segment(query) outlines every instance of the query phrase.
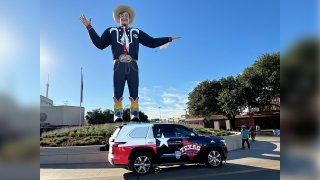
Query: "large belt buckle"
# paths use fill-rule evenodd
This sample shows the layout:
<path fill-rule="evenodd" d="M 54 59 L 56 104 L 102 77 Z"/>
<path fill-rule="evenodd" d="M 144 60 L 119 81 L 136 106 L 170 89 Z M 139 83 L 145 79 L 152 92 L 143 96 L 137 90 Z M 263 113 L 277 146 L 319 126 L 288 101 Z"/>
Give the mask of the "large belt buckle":
<path fill-rule="evenodd" d="M 121 54 L 119 57 L 120 62 L 127 62 L 128 63 L 132 61 L 132 57 L 129 55 Z"/>

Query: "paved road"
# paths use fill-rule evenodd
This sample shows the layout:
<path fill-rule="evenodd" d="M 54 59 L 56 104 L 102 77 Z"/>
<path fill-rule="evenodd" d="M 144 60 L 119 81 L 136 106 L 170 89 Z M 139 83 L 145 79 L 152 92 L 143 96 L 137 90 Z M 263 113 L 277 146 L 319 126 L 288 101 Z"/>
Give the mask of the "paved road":
<path fill-rule="evenodd" d="M 251 179 L 258 180 L 267 179 L 280 179 L 280 137 L 257 137 L 257 141 L 253 142 L 251 149 L 230 151 L 227 163 L 220 168 L 207 168 L 203 166 L 190 164 L 181 166 L 182 165 L 169 166 L 156 168 L 155 172 L 146 176 L 139 177 L 135 176 L 129 171 L 122 168 L 114 168 L 106 163 L 88 164 L 78 164 L 56 165 L 41 165 L 40 172 L 40 176 L 42 180 L 58 180 L 56 179 L 73 180 L 78 179 L 83 180 L 87 179 L 100 180 L 110 179 L 114 180 L 119 179 L 139 179 L 144 180 L 157 179 L 161 180 L 162 179 L 182 179 L 180 180 L 195 179 L 201 180 L 210 179 L 244 179 L 248 180 Z"/>

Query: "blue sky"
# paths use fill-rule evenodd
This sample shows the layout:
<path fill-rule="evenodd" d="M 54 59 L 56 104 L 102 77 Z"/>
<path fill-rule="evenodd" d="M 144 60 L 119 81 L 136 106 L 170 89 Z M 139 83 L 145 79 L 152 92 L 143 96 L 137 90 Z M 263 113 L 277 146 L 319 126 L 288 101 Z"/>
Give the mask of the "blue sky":
<path fill-rule="evenodd" d="M 49 97 L 54 100 L 55 105 L 64 104 L 66 100 L 69 105 L 79 105 L 80 70 L 83 66 L 84 82 L 84 101 L 83 105 L 87 111 L 96 108 L 113 108 L 112 64 L 113 65 L 110 47 L 102 51 L 93 46 L 84 27 L 79 20 L 79 16 L 83 14 L 92 18 L 92 24 L 99 35 L 107 28 L 111 26 L 117 26 L 112 17 L 112 12 L 115 7 L 122 4 L 130 5 L 136 12 L 136 20 L 133 26 L 143 30 L 153 37 L 180 36 L 183 38 L 169 44 L 168 49 L 152 49 L 141 46 L 139 57 L 140 83 L 139 89 L 140 103 L 140 109 L 151 118 L 156 118 L 160 117 L 159 108 L 160 106 L 162 118 L 176 117 L 184 114 L 188 95 L 199 82 L 238 74 L 242 72 L 244 68 L 250 66 L 256 58 L 265 53 L 279 52 L 280 5 L 278 1 L 272 0 L 259 1 L 251 0 L 243 2 L 237 1 L 222 1 L 202 0 L 200 4 L 193 1 L 148 1 L 144 0 L 138 1 L 96 1 L 92 2 L 86 1 L 64 1 L 42 0 L 40 8 L 40 93 L 44 95 L 48 73 L 50 77 L 50 84 Z M 124 106 L 129 104 L 127 86 L 124 95 Z"/>
<path fill-rule="evenodd" d="M 1 24 L 0 33 L 0 96 L 3 95 L 11 98 L 20 105 L 30 107 L 30 105 L 37 108 L 39 107 L 39 71 L 40 63 L 39 59 L 40 47 L 40 37 L 39 35 L 40 31 L 39 27 L 40 17 L 40 6 L 39 1 L 28 1 L 15 0 L 11 1 L 7 0 L 0 0 L 0 20 Z M 2 105 L 1 100 L 0 105 Z"/>
<path fill-rule="evenodd" d="M 302 39 L 313 37 L 319 37 L 319 4 L 319 0 L 310 0 L 306 1 L 302 0 L 281 0 L 280 3 L 280 50 L 285 52 L 292 45 L 296 43 Z"/>

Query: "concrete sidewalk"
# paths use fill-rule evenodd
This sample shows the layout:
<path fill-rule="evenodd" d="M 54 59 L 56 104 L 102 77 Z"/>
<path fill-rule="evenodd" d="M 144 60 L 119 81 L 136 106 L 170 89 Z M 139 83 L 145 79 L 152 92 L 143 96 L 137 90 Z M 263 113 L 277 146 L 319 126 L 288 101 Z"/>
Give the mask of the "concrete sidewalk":
<path fill-rule="evenodd" d="M 280 172 L 280 138 L 267 136 L 261 137 L 258 136 L 256 141 L 252 143 L 251 149 L 239 150 L 230 151 L 227 163 L 220 168 L 216 168 L 212 169 L 197 165 L 171 166 L 161 166 L 156 169 L 155 173 L 140 177 L 139 179 L 164 179 L 168 178 L 175 179 L 209 179 L 234 179 L 234 175 L 239 179 L 251 177 L 259 178 L 260 180 L 271 176 L 276 178 Z M 96 179 L 94 180 L 103 179 L 137 179 L 131 172 L 122 168 L 116 168 L 111 166 L 107 163 L 89 163 L 87 164 L 65 164 L 45 165 L 41 165 L 40 172 L 40 178 L 44 180 L 63 179 Z M 247 176 L 251 174 L 253 176 Z"/>

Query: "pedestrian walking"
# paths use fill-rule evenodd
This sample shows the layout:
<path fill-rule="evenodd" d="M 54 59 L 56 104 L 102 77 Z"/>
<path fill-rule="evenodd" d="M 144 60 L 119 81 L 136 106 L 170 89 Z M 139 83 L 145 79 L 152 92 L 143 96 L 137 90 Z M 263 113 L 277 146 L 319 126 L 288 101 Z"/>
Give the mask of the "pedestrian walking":
<path fill-rule="evenodd" d="M 255 130 L 253 126 L 251 126 L 249 130 L 250 136 L 252 141 L 256 141 L 255 140 L 256 133 Z"/>
<path fill-rule="evenodd" d="M 245 125 L 242 125 L 241 128 L 242 145 L 242 149 L 245 149 L 244 143 L 246 142 L 249 150 L 250 148 L 249 138 L 249 134 L 248 130 L 247 130 Z"/>

